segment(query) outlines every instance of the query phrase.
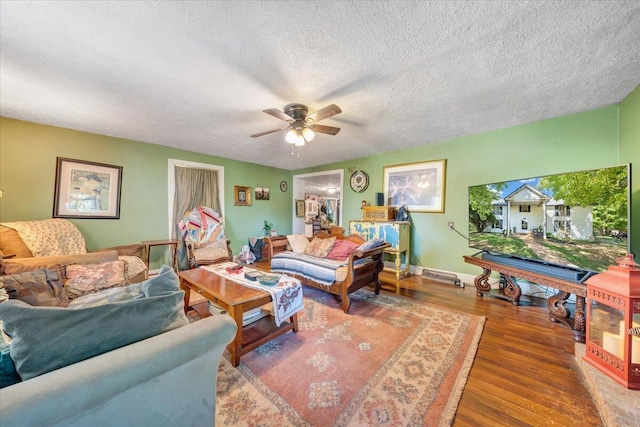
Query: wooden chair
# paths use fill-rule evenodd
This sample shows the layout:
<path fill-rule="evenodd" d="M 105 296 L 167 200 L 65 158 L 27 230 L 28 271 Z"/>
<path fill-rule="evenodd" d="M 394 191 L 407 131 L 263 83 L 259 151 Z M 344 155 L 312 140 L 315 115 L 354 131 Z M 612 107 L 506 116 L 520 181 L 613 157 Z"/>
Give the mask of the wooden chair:
<path fill-rule="evenodd" d="M 183 239 L 187 248 L 188 257 L 191 268 L 207 265 L 215 264 L 228 261 L 232 261 L 232 251 L 230 245 L 230 240 L 226 239 L 224 233 L 224 226 L 222 217 L 219 213 L 208 207 L 199 206 L 191 210 L 186 212 L 183 218 L 178 225 Z"/>

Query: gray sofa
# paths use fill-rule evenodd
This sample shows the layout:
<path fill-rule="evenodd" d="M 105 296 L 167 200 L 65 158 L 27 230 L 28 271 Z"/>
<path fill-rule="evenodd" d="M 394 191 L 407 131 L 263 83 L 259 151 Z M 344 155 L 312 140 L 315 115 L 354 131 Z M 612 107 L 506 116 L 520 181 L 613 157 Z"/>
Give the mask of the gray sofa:
<path fill-rule="evenodd" d="M 217 371 L 225 347 L 235 337 L 236 325 L 228 315 L 217 315 L 184 326 L 27 380 L 0 390 L 0 423 L 3 427 L 26 426 L 142 426 L 214 426 L 215 418 Z"/>

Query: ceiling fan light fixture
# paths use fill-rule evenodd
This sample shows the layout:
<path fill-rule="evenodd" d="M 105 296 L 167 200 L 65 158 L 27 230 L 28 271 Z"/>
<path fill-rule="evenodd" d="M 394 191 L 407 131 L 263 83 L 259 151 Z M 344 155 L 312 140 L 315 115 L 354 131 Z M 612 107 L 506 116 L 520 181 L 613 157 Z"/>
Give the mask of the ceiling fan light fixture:
<path fill-rule="evenodd" d="M 308 142 L 312 141 L 315 137 L 315 134 L 310 128 L 305 126 L 303 130 L 302 129 L 302 134 L 305 140 Z"/>
<path fill-rule="evenodd" d="M 295 142 L 295 146 L 299 146 L 298 147 L 306 145 L 305 144 L 305 139 L 302 133 L 300 132 L 298 132 L 297 137 L 297 141 Z"/>
<path fill-rule="evenodd" d="M 296 130 L 294 129 L 292 129 L 288 131 L 285 137 L 285 139 L 288 143 L 293 144 L 297 143 L 298 141 L 298 134 Z"/>

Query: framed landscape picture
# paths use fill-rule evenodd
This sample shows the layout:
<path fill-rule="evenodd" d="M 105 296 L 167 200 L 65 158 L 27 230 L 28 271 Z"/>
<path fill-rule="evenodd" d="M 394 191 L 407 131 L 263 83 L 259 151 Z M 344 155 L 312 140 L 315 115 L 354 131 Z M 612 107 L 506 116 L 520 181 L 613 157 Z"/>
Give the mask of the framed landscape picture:
<path fill-rule="evenodd" d="M 446 167 L 446 160 L 429 161 L 388 166 L 383 167 L 383 192 L 387 206 L 398 207 L 406 205 L 410 212 L 423 212 L 440 213 L 444 212 Z"/>
<path fill-rule="evenodd" d="M 122 176 L 123 167 L 99 163 L 58 157 L 56 169 L 53 217 L 58 218 L 115 219 L 119 219 Z"/>

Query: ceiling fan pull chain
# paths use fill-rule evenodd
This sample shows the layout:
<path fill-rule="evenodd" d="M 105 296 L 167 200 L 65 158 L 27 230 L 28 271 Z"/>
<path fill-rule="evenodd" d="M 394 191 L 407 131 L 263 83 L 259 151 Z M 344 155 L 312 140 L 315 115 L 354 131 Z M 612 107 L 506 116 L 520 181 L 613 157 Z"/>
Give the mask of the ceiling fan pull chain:
<path fill-rule="evenodd" d="M 291 144 L 291 156 L 294 156 L 294 146 L 295 145 Z"/>

